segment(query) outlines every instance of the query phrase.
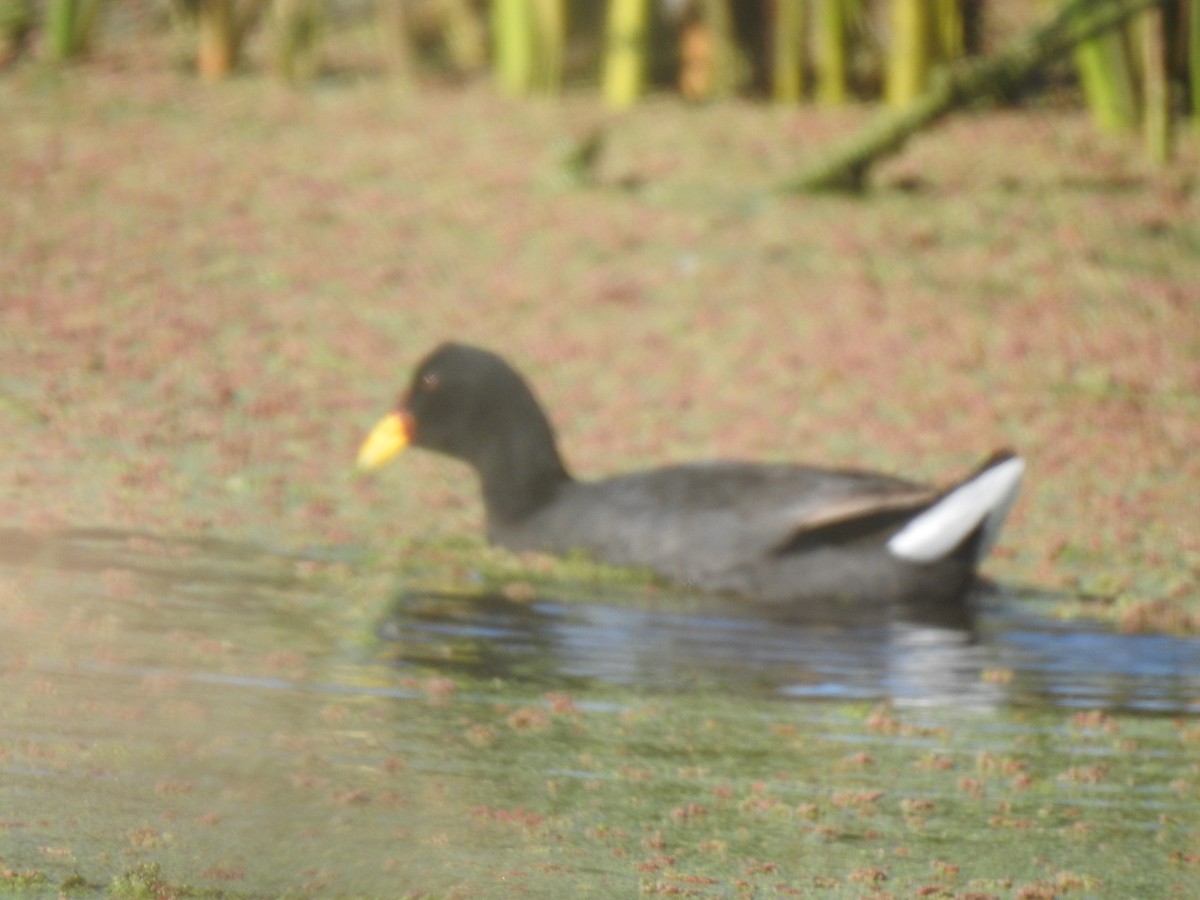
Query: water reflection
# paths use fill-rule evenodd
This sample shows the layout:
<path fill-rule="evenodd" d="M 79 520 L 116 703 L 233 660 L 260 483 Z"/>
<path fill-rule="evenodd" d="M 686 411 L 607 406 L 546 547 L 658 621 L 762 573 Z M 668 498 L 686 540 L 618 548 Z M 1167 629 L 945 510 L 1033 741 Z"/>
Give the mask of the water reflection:
<path fill-rule="evenodd" d="M 648 834 L 670 847 L 721 846 L 709 894 L 772 893 L 777 884 L 811 885 L 812 871 L 847 872 L 862 866 L 865 828 L 877 835 L 871 846 L 909 846 L 912 855 L 889 857 L 888 883 L 909 894 L 929 882 L 928 858 L 963 866 L 962 886 L 1027 866 L 1030 841 L 1052 853 L 1061 871 L 1085 871 L 1114 896 L 1166 896 L 1156 873 L 1166 870 L 1181 897 L 1198 895 L 1187 861 L 1194 843 L 1194 724 L 1165 717 L 1125 717 L 1102 729 L 1059 713 L 1006 715 L 1014 703 L 1198 712 L 1200 642 L 1152 636 L 1127 637 L 1040 617 L 1033 595 L 985 595 L 975 620 L 910 609 L 880 618 L 780 617 L 779 611 L 684 596 L 569 596 L 518 603 L 490 596 L 407 594 L 380 626 L 398 668 L 380 663 L 378 643 L 360 639 L 379 622 L 370 566 L 314 571 L 310 562 L 230 543 L 91 531 L 31 537 L 0 529 L 0 857 L 0 880 L 41 878 L 28 895 L 88 894 L 287 896 L 632 895 L 645 885 Z M 899 734 L 870 724 L 868 704 L 827 704 L 814 699 L 885 698 L 943 708 L 911 712 Z M 151 863 L 170 880 L 161 889 L 117 890 L 128 872 Z M 1020 828 L 981 828 L 1001 800 Z M 905 810 L 909 797 L 929 798 L 931 812 L 918 828 Z M 1076 822 L 1104 836 L 1105 854 L 1073 835 Z M 961 782 L 986 781 L 987 800 L 969 797 Z M 988 773 L 979 759 L 1011 760 L 1016 769 Z M 879 795 L 883 802 L 846 806 L 843 798 Z M 781 861 L 750 884 L 760 860 Z M 434 666 L 452 669 L 452 679 L 426 677 Z M 989 861 L 977 863 L 979 841 L 987 840 Z M 926 765 L 935 732 L 938 765 Z M 962 711 L 1000 705 L 995 716 Z"/>
<path fill-rule="evenodd" d="M 518 603 L 500 596 L 410 592 L 398 597 L 379 629 L 397 666 L 428 665 L 481 678 L 500 677 L 553 689 L 599 683 L 656 691 L 817 700 L 887 699 L 898 704 L 982 708 L 1038 705 L 1180 714 L 1200 714 L 1200 639 L 1157 635 L 1124 635 L 1085 621 L 1060 622 L 1046 614 L 1057 599 L 1034 591 L 986 588 L 973 598 L 969 609 L 907 608 L 889 611 L 784 610 L 736 601 L 668 594 L 611 596 L 588 587 Z M 297 571 L 302 560 L 228 542 L 196 539 L 178 540 L 90 529 L 36 536 L 0 528 L 0 577 L 6 573 L 32 597 L 42 591 L 29 580 L 34 570 L 72 572 L 78 581 L 45 586 L 70 618 L 51 629 L 57 650 L 49 656 L 70 658 L 69 643 L 111 640 L 121 657 L 133 652 L 135 635 L 148 639 L 138 661 L 146 672 L 159 663 L 176 665 L 181 641 L 198 655 L 233 635 L 248 647 L 287 648 L 290 653 L 263 652 L 265 675 L 282 665 L 309 671 L 338 640 L 319 616 Z M 35 621 L 50 609 L 31 600 L 29 611 L 9 610 Z"/>
<path fill-rule="evenodd" d="M 1025 611 L 1044 604 L 1044 596 L 988 588 L 972 599 L 977 615 L 922 609 L 897 609 L 886 615 L 796 618 L 736 601 L 656 598 L 605 602 L 543 599 L 518 603 L 496 595 L 468 597 L 419 592 L 401 596 L 381 629 L 399 664 L 424 663 L 486 677 L 535 680 L 547 684 L 596 681 L 659 691 L 701 691 L 808 699 L 887 699 L 902 705 L 949 705 L 980 708 L 1029 704 L 1182 713 L 1200 713 L 1200 640 L 1157 635 L 1122 635 L 1089 623 L 1063 623 Z"/>

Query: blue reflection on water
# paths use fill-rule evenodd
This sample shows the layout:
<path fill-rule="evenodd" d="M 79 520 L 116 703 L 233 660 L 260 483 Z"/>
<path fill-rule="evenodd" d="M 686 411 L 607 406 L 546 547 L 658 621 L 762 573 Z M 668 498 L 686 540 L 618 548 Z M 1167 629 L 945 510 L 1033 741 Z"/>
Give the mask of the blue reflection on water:
<path fill-rule="evenodd" d="M 459 598 L 413 595 L 401 598 L 381 633 L 395 645 L 397 662 L 420 662 L 472 670 L 478 674 L 544 680 L 590 680 L 656 690 L 694 690 L 763 694 L 796 699 L 887 699 L 903 705 L 950 705 L 985 708 L 1007 705 L 1039 705 L 1200 714 L 1200 639 L 1160 635 L 1125 635 L 1088 623 L 1066 623 L 1037 615 L 1038 595 L 994 592 L 979 599 L 980 612 L 969 621 L 926 614 L 885 613 L 855 622 L 796 621 L 734 601 L 688 602 L 677 608 L 657 597 L 654 605 L 588 601 L 515 603 L 496 597 Z"/>

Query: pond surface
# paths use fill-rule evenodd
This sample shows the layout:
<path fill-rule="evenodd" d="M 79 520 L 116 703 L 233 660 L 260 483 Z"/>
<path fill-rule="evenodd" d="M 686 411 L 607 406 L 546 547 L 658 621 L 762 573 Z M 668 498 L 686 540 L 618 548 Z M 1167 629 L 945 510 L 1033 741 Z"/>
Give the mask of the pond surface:
<path fill-rule="evenodd" d="M 744 696 L 834 700 L 888 700 L 902 706 L 929 705 L 992 709 L 1007 706 L 1050 706 L 1195 715 L 1200 712 L 1200 640 L 1158 635 L 1124 635 L 1088 622 L 1054 620 L 1033 610 L 1049 610 L 1050 597 L 988 588 L 973 599 L 979 613 L 965 618 L 960 612 L 873 616 L 870 622 L 793 621 L 774 610 L 754 609 L 739 601 L 689 601 L 683 609 L 663 608 L 664 597 L 612 603 L 542 600 L 515 603 L 497 595 L 468 598 L 434 594 L 402 596 L 379 633 L 394 644 L 399 660 L 420 661 L 480 677 L 524 678 L 549 684 L 557 680 L 597 681 L 667 692 L 701 690 Z"/>
<path fill-rule="evenodd" d="M 82 531 L 37 536 L 0 530 L 0 886 L 30 896 L 545 896 L 680 893 L 695 896 L 1199 896 L 1200 880 L 1200 640 L 1112 632 L 1048 618 L 1054 598 L 997 589 L 980 594 L 972 620 L 911 610 L 881 621 L 806 622 L 742 604 L 625 590 L 620 596 L 562 590 L 555 599 L 444 594 L 393 585 L 368 565 L 334 564 L 225 543 Z"/>

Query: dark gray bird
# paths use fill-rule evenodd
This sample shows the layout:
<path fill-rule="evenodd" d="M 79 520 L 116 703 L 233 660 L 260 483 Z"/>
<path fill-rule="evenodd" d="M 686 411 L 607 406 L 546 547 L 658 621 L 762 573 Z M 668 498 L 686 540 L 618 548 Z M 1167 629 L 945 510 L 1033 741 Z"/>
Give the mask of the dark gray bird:
<path fill-rule="evenodd" d="M 834 606 L 871 606 L 898 603 L 950 603 L 962 598 L 974 580 L 977 564 L 993 545 L 1018 491 L 1025 464 L 1016 454 L 997 453 L 969 477 L 943 490 L 880 474 L 779 464 L 724 462 L 680 464 L 591 481 L 575 480 L 565 467 L 550 424 L 526 381 L 500 356 L 480 348 L 447 342 L 434 350 L 418 366 L 396 410 L 382 420 L 364 442 L 357 461 L 362 469 L 377 468 L 410 443 L 470 464 L 480 477 L 490 542 L 515 551 L 535 550 L 555 554 L 581 550 L 610 565 L 646 567 L 668 580 L 712 592 L 733 593 L 763 601 Z"/>

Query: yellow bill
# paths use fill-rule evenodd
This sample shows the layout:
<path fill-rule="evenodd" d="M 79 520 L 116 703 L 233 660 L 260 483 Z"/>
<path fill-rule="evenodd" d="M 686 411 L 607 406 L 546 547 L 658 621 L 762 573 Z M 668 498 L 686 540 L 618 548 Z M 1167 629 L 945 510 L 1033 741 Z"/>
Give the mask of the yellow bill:
<path fill-rule="evenodd" d="M 381 466 L 402 451 L 410 442 L 409 428 L 404 416 L 398 412 L 393 412 L 381 420 L 370 432 L 361 447 L 357 459 L 357 467 L 362 470 L 371 470 Z"/>

